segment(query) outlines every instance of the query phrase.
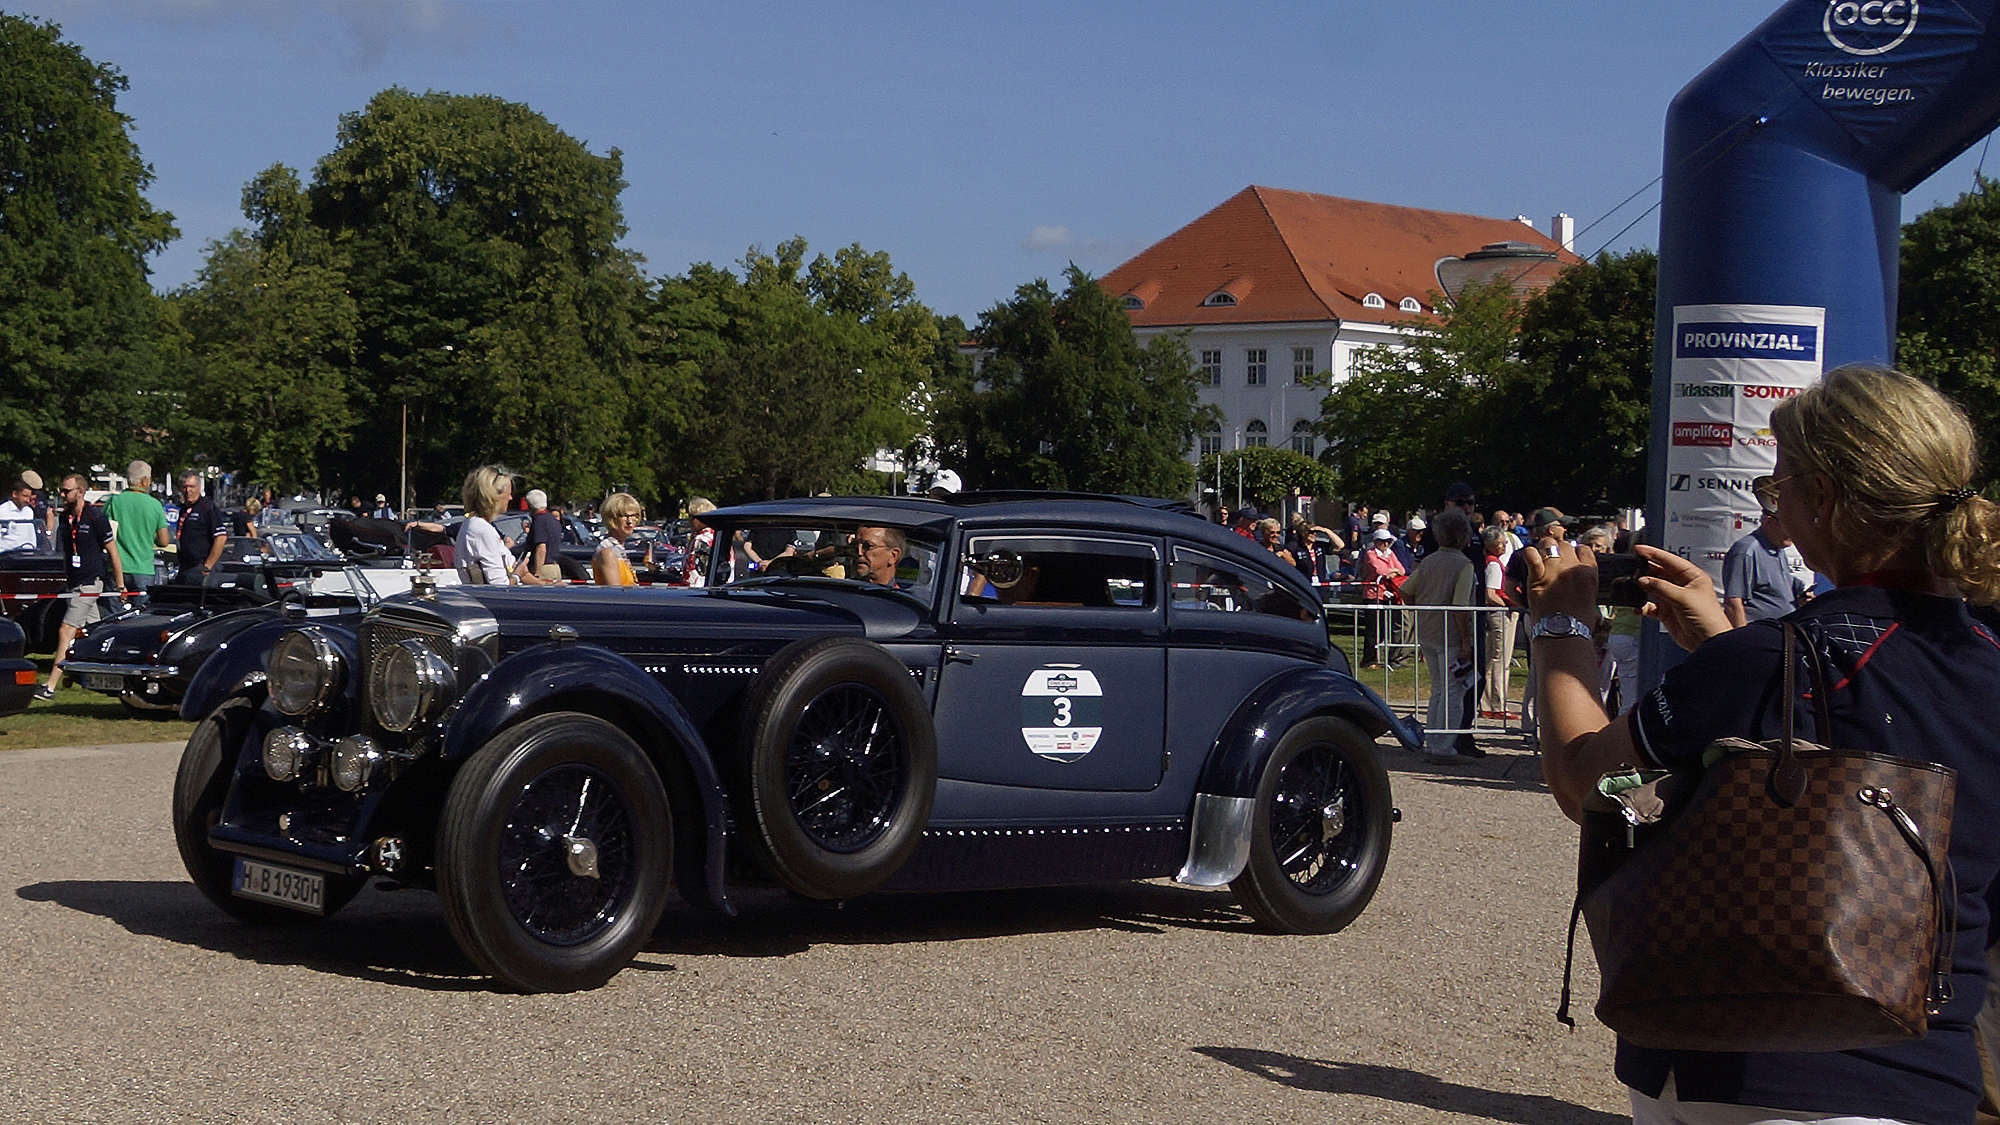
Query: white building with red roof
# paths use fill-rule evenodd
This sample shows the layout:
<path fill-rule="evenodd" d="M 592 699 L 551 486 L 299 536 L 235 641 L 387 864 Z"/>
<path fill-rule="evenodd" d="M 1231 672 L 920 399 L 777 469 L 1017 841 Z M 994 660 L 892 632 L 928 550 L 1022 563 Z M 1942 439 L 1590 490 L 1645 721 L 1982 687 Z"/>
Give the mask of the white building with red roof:
<path fill-rule="evenodd" d="M 1553 237 L 1538 232 L 1526 219 L 1500 219 L 1403 207 L 1252 185 L 1104 276 L 1099 284 L 1123 302 L 1140 341 L 1163 332 L 1187 331 L 1190 352 L 1207 377 L 1202 399 L 1221 408 L 1226 421 L 1199 440 L 1197 455 L 1240 447 L 1288 444 L 1311 456 L 1318 449 L 1309 427 L 1317 420 L 1329 375 L 1336 381 L 1350 374 L 1358 350 L 1399 341 L 1410 318 L 1436 315 L 1431 301 L 1454 293 L 1469 280 L 1505 276 L 1523 292 L 1544 288 L 1561 268 L 1579 260 L 1567 244 L 1572 236 L 1567 215 L 1556 216 Z"/>

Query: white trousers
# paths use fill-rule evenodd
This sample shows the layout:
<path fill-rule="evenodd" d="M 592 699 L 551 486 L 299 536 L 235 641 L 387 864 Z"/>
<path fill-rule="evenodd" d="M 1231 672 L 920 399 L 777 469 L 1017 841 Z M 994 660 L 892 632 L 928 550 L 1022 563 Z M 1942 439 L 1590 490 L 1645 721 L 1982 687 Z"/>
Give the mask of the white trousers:
<path fill-rule="evenodd" d="M 1908 1125 L 1896 1119 L 1830 1114 L 1705 1102 L 1684 1102 L 1677 1099 L 1674 1079 L 1670 1076 L 1658 1100 L 1630 1089 L 1634 1125 L 1808 1125 Z"/>

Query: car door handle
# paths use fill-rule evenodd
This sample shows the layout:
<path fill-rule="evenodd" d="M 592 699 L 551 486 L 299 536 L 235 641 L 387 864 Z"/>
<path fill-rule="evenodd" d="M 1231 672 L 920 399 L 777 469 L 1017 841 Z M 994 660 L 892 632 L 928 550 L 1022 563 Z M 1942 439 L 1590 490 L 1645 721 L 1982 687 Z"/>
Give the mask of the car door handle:
<path fill-rule="evenodd" d="M 947 663 L 965 663 L 969 664 L 976 660 L 978 654 L 966 652 L 955 646 L 947 646 L 943 652 Z"/>

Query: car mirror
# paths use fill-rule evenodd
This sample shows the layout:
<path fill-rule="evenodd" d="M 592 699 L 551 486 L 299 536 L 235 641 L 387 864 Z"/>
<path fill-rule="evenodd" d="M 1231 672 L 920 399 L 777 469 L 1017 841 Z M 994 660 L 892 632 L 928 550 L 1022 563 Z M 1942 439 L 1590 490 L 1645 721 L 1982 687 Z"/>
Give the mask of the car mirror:
<path fill-rule="evenodd" d="M 1010 589 L 1020 582 L 1025 572 L 1023 561 L 1016 552 L 1003 548 L 975 557 L 968 558 L 965 563 L 970 569 L 986 578 L 991 585 L 998 589 Z"/>

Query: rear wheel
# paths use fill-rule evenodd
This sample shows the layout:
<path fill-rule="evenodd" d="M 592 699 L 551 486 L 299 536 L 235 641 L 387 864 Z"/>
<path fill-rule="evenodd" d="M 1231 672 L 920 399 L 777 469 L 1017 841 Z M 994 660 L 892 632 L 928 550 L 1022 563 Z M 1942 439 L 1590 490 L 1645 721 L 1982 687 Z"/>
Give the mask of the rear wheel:
<path fill-rule="evenodd" d="M 557 713 L 532 718 L 502 733 L 464 763 L 447 796 L 438 836 L 437 882 L 449 929 L 469 958 L 508 986 L 528 992 L 571 991 L 596 987 L 624 968 L 650 935 L 665 905 L 672 866 L 672 814 L 658 774 L 640 747 L 619 728 L 587 714 Z"/>
<path fill-rule="evenodd" d="M 1250 857 L 1244 872 L 1230 884 L 1244 908 L 1263 925 L 1284 933 L 1321 934 L 1337 932 L 1357 918 L 1375 894 L 1390 850 L 1392 811 L 1388 778 L 1371 740 L 1345 720 L 1317 716 L 1294 725 L 1281 740 L 1263 769 L 1255 799 Z"/>
<path fill-rule="evenodd" d="M 244 922 L 256 924 L 296 924 L 321 917 L 239 897 L 231 893 L 235 857 L 217 850 L 209 843 L 208 833 L 220 819 L 243 740 L 250 731 L 257 702 L 244 696 L 228 700 L 201 721 L 186 744 L 175 781 L 172 810 L 175 838 L 184 866 L 197 889 L 214 905 Z M 364 878 L 326 876 L 324 896 L 325 915 L 331 915 L 352 900 L 365 884 Z"/>

